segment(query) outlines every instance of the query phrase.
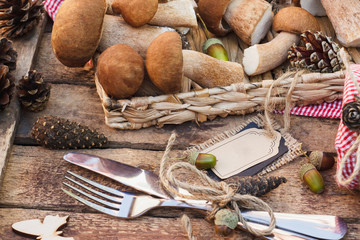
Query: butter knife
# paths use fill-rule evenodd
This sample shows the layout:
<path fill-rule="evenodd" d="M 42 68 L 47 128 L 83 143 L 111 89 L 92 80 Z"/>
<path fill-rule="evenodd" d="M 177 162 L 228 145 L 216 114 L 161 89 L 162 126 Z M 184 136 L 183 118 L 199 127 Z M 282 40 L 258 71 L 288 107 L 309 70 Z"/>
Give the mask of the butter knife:
<path fill-rule="evenodd" d="M 113 160 L 93 155 L 81 153 L 69 153 L 63 156 L 65 160 L 71 163 L 110 178 L 122 184 L 157 197 L 164 198 L 172 198 L 161 188 L 159 176 L 149 171 L 135 167 Z M 341 239 L 347 231 L 347 226 L 344 220 L 337 216 L 323 215 L 296 214 L 282 213 L 274 213 L 276 218 L 276 226 L 277 228 L 314 237 L 318 239 Z M 270 219 L 267 212 L 257 211 L 252 211 L 244 210 L 241 215 L 248 221 L 253 222 L 258 224 L 269 225 Z M 206 201 L 187 200 L 183 200 L 189 204 L 193 203 L 206 205 Z M 187 192 L 183 189 L 179 189 L 180 192 Z"/>

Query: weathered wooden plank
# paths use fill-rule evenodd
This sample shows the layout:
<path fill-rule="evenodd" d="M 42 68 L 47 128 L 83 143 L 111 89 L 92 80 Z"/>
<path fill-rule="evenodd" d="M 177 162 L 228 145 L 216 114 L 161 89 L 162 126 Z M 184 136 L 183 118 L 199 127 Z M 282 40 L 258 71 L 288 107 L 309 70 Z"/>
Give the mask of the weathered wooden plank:
<path fill-rule="evenodd" d="M 67 170 L 70 170 L 103 183 L 112 187 L 119 186 L 118 184 L 91 172 L 80 168 L 64 161 L 61 157 L 68 151 L 60 150 L 62 151 L 47 150 L 40 147 L 34 147 L 14 146 L 12 155 L 9 161 L 2 187 L 0 190 L 0 205 L 7 206 L 29 208 L 47 209 L 69 211 L 73 210 L 78 212 L 89 211 L 89 209 L 66 195 L 60 189 L 62 185 L 63 177 Z M 291 163 L 284 166 L 275 171 L 271 172 L 270 175 L 277 176 L 284 176 L 289 181 L 262 197 L 275 211 L 296 213 L 327 214 L 340 216 L 351 221 L 358 221 L 360 224 L 360 216 L 354 215 L 354 212 L 360 212 L 360 192 L 349 192 L 337 187 L 334 177 L 335 172 L 335 168 L 323 172 L 326 189 L 323 194 L 312 194 L 299 178 L 298 172 L 301 163 L 301 159 L 296 159 Z M 152 151 L 129 149 L 103 149 L 101 150 L 82 150 L 79 152 L 86 152 L 117 160 L 134 166 L 138 166 L 158 173 L 160 161 L 162 155 L 162 151 Z M 148 215 L 162 216 L 169 216 L 169 210 L 159 210 L 150 212 Z M 175 157 L 180 156 L 178 150 L 171 153 Z M 173 216 L 178 216 L 179 212 L 174 210 L 170 215 Z M 122 189 L 129 190 L 129 188 L 121 187 Z"/>
<path fill-rule="evenodd" d="M 18 52 L 17 64 L 16 69 L 12 73 L 16 80 L 18 80 L 29 71 L 32 66 L 43 31 L 47 21 L 47 17 L 45 17 L 32 32 L 21 38 L 13 41 L 13 48 Z M 11 149 L 20 115 L 20 108 L 15 96 L 14 96 L 10 105 L 6 109 L 6 110 L 0 113 L 0 183 L 8 155 Z"/>
<path fill-rule="evenodd" d="M 24 236 L 12 231 L 11 226 L 13 223 L 24 220 L 38 218 L 42 220 L 46 215 L 55 215 L 59 214 L 60 217 L 69 216 L 69 220 L 65 227 L 61 228 L 64 237 L 74 237 L 75 240 L 94 240 L 103 239 L 110 240 L 131 239 L 144 240 L 153 239 L 166 240 L 170 239 L 179 240 L 184 240 L 188 239 L 186 233 L 183 228 L 180 218 L 165 218 L 143 217 L 131 220 L 120 219 L 102 214 L 75 213 L 71 212 L 55 211 L 48 211 L 29 209 L 2 209 L 0 213 L 0 236 L 6 236 L 6 239 L 19 240 L 25 239 Z M 213 223 L 208 222 L 203 219 L 196 219 L 192 218 L 191 221 L 194 235 L 200 240 L 224 239 L 215 234 Z M 229 239 L 249 240 L 255 238 L 246 232 L 238 230 Z"/>
<path fill-rule="evenodd" d="M 198 125 L 193 122 L 189 122 L 179 125 L 168 125 L 161 128 L 152 127 L 138 130 L 118 130 L 110 128 L 105 124 L 104 115 L 100 101 L 95 88 L 87 86 L 62 84 L 52 84 L 51 96 L 47 107 L 44 111 L 36 113 L 24 112 L 19 125 L 15 141 L 16 144 L 34 144 L 34 142 L 30 137 L 30 131 L 37 118 L 44 115 L 53 115 L 63 117 L 92 127 L 105 134 L 109 139 L 112 147 L 125 147 L 162 150 L 166 145 L 166 143 L 172 132 L 176 132 L 178 136 L 176 143 L 176 148 L 184 148 L 201 143 L 212 137 L 225 131 L 234 128 L 243 122 L 257 114 L 251 114 L 244 116 L 229 116 L 225 118 L 218 117 L 212 121 L 205 122 Z M 302 142 L 304 142 L 304 150 L 312 150 L 317 149 L 330 152 L 335 152 L 334 143 L 339 122 L 338 120 L 291 116 L 291 134 Z M 282 119 L 282 115 L 273 115 L 280 123 Z"/>

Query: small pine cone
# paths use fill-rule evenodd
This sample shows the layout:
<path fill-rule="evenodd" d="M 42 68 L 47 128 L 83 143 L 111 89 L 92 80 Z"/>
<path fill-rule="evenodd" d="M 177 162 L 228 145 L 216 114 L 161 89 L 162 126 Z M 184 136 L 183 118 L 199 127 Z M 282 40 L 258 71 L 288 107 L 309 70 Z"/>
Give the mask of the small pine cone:
<path fill-rule="evenodd" d="M 248 194 L 259 197 L 267 193 L 276 188 L 281 184 L 286 182 L 286 178 L 282 177 L 272 177 L 274 176 L 267 177 L 251 176 L 241 177 L 235 176 L 225 180 L 226 183 L 233 186 L 237 189 L 236 192 L 242 194 Z"/>
<path fill-rule="evenodd" d="M 13 49 L 12 42 L 10 41 L 6 38 L 1 38 L 0 41 L 0 64 L 3 64 L 8 66 L 9 68 L 9 70 L 15 70 L 16 68 L 17 52 Z"/>
<path fill-rule="evenodd" d="M 7 38 L 14 38 L 19 37 L 27 33 L 35 27 L 38 23 L 44 11 L 43 4 L 42 0 L 0 0 L 0 25 L 1 35 Z"/>
<path fill-rule="evenodd" d="M 97 131 L 93 130 L 86 126 L 83 126 L 78 123 L 70 121 L 66 119 L 53 116 L 45 116 L 39 118 L 35 123 L 32 129 L 31 135 L 37 142 L 39 144 L 50 149 L 73 149 L 96 148 L 100 148 L 104 146 L 107 142 L 107 138 L 103 134 L 99 134 Z"/>
<path fill-rule="evenodd" d="M 9 105 L 14 91 L 15 85 L 15 78 L 9 73 L 9 69 L 8 66 L 0 64 L 0 111 L 3 111 L 7 105 Z"/>
<path fill-rule="evenodd" d="M 30 111 L 36 112 L 44 110 L 48 102 L 50 95 L 51 84 L 44 82 L 42 75 L 35 70 L 30 70 L 27 76 L 23 76 L 19 81 L 17 88 L 17 92 L 19 100 L 23 108 L 24 108 Z"/>
<path fill-rule="evenodd" d="M 349 130 L 358 131 L 360 130 L 360 97 L 356 95 L 355 96 L 355 101 L 349 102 L 344 105 L 342 109 L 342 120 L 343 124 L 349 128 Z"/>
<path fill-rule="evenodd" d="M 313 33 L 309 31 L 307 31 L 300 35 L 301 41 L 299 46 L 293 45 L 288 52 L 288 58 L 292 67 L 300 68 L 306 68 L 312 71 L 324 73 L 329 72 L 335 72 L 345 68 L 339 54 L 340 49 L 337 43 L 334 42 L 330 37 L 322 35 L 320 32 Z"/>

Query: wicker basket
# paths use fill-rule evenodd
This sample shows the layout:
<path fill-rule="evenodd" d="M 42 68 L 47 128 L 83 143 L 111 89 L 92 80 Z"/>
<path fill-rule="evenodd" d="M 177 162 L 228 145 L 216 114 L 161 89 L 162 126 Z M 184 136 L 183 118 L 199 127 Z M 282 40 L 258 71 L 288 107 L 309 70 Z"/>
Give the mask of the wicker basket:
<path fill-rule="evenodd" d="M 202 122 L 213 119 L 217 116 L 225 117 L 229 115 L 240 115 L 263 110 L 266 97 L 271 85 L 270 103 L 277 109 L 283 109 L 287 95 L 294 79 L 295 73 L 290 73 L 287 78 L 280 81 L 272 80 L 265 80 L 255 83 L 243 83 L 233 84 L 229 86 L 205 89 L 170 95 L 166 95 L 143 97 L 134 97 L 130 99 L 116 100 L 109 98 L 96 78 L 95 79 L 97 90 L 101 100 L 105 114 L 106 124 L 110 127 L 120 129 L 138 129 L 153 126 L 161 127 L 165 124 L 180 124 L 187 121 L 194 121 Z M 342 98 L 344 85 L 344 73 L 340 71 L 335 73 L 310 73 L 304 74 L 299 77 L 295 86 L 291 93 L 291 105 L 296 106 L 329 102 Z"/>

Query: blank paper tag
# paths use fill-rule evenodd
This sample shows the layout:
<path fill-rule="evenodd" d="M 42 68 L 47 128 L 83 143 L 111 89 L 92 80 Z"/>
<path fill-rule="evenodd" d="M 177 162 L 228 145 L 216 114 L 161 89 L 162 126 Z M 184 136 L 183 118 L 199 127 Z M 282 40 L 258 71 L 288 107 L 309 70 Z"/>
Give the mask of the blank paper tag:
<path fill-rule="evenodd" d="M 271 139 L 267 134 L 265 130 L 256 128 L 250 128 L 239 133 L 227 139 L 217 143 L 201 152 L 210 153 L 216 156 L 217 162 L 215 166 L 212 170 L 219 178 L 223 179 L 228 178 L 241 172 L 253 166 L 269 159 L 278 154 L 281 137 L 281 134 L 277 131 Z"/>

